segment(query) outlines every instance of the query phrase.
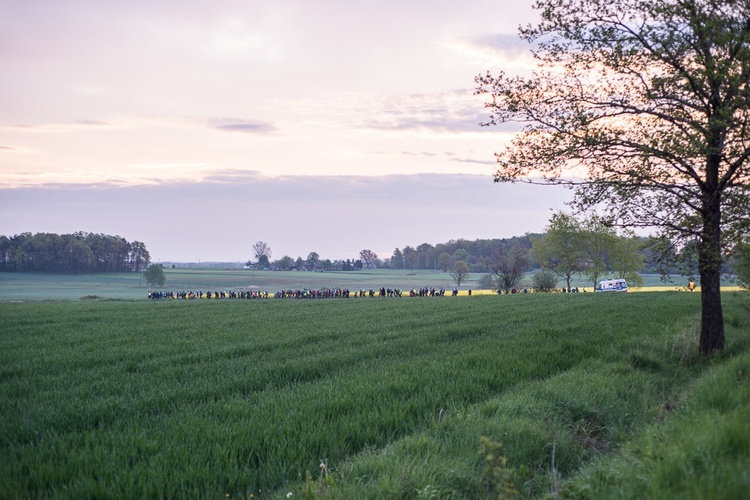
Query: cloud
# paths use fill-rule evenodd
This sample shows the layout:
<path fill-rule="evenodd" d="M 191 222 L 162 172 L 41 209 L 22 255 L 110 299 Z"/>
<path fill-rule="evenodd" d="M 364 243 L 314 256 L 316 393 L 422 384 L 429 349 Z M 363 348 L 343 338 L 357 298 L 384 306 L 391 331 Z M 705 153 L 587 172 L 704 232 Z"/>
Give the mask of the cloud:
<path fill-rule="evenodd" d="M 497 161 L 491 160 L 481 160 L 465 158 L 453 158 L 452 161 L 463 163 L 469 163 L 487 165 L 495 165 Z"/>
<path fill-rule="evenodd" d="M 385 132 L 408 131 L 431 133 L 443 135 L 449 134 L 485 133 L 489 131 L 480 124 L 487 122 L 489 114 L 484 107 L 485 96 L 474 95 L 472 89 L 465 88 L 427 94 L 376 96 L 366 96 L 352 97 L 352 101 L 358 103 L 356 108 L 365 111 L 362 115 L 377 117 L 353 123 L 357 127 Z M 509 123 L 500 125 L 500 131 L 516 132 L 522 128 L 519 124 Z M 491 130 L 495 132 L 499 129 L 495 127 Z"/>
<path fill-rule="evenodd" d="M 469 44 L 479 49 L 486 48 L 508 56 L 519 57 L 527 57 L 530 51 L 533 46 L 518 36 L 505 33 L 487 33 L 473 37 L 468 37 L 464 40 Z"/>
<path fill-rule="evenodd" d="M 356 258 L 360 249 L 369 248 L 387 257 L 395 248 L 427 242 L 435 245 L 453 239 L 501 238 L 541 231 L 547 223 L 551 208 L 561 208 L 570 193 L 562 188 L 493 183 L 491 175 L 425 174 L 372 177 L 350 176 L 286 176 L 271 178 L 252 172 L 226 170 L 202 181 L 137 186 L 89 185 L 0 189 L 0 209 L 4 214 L 3 234 L 10 235 L 28 231 L 64 233 L 79 231 L 119 234 L 128 239 L 145 242 L 154 260 L 193 261 L 243 261 L 250 258 L 250 246 L 257 240 L 264 240 L 273 248 L 274 256 L 304 256 L 315 250 L 324 258 Z"/>
<path fill-rule="evenodd" d="M 211 125 L 218 130 L 230 132 L 237 132 L 255 134 L 269 134 L 274 133 L 278 130 L 274 126 L 268 123 L 230 118 L 224 118 L 212 121 Z"/>

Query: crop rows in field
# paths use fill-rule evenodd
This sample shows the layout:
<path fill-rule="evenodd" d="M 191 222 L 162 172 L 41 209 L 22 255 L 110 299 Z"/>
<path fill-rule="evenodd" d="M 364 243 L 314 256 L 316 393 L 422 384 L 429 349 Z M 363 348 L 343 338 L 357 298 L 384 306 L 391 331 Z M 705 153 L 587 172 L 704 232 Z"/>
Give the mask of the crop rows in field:
<path fill-rule="evenodd" d="M 675 377 L 637 347 L 643 334 L 666 338 L 692 317 L 700 298 L 692 294 L 606 295 L 589 293 L 566 296 L 525 295 L 506 301 L 490 297 L 450 300 L 278 301 L 203 301 L 28 303 L 0 304 L 0 435 L 0 491 L 13 496 L 111 496 L 118 497 L 259 495 L 304 479 L 308 471 L 318 472 L 321 460 L 334 470 L 370 449 L 382 454 L 399 442 L 418 442 L 425 433 L 447 432 L 465 416 L 507 394 L 517 399 L 525 386 L 610 364 L 618 371 L 623 389 L 612 378 L 596 378 L 601 395 L 571 380 L 584 399 L 545 390 L 542 406 L 517 407 L 518 414 L 498 415 L 499 420 L 522 417 L 527 424 L 506 428 L 505 442 L 526 442 L 527 453 L 546 455 L 550 452 L 539 433 L 547 420 L 602 419 L 596 438 L 604 442 L 629 431 L 628 416 L 650 411 L 641 400 L 631 401 L 616 393 L 643 383 L 642 373 L 655 377 L 643 397 L 658 397 Z M 560 444 L 559 469 L 570 470 L 580 462 L 576 454 Z M 470 497 L 482 491 L 478 476 L 455 487 Z M 461 472 L 480 475 L 481 463 Z M 441 439 L 458 439 L 450 433 Z"/>

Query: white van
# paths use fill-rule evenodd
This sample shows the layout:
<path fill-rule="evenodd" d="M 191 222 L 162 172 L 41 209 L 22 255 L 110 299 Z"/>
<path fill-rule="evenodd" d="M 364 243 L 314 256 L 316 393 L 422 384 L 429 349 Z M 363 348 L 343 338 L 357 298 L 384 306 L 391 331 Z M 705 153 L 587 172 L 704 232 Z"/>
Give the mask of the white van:
<path fill-rule="evenodd" d="M 622 279 L 606 279 L 600 281 L 596 287 L 594 292 L 627 292 L 628 288 L 626 280 Z"/>

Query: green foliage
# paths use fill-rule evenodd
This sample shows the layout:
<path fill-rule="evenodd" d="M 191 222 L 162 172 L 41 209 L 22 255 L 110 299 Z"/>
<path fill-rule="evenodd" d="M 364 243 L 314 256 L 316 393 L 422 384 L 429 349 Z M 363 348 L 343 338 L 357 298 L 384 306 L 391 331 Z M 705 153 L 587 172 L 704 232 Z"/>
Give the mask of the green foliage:
<path fill-rule="evenodd" d="M 497 277 L 497 283 L 499 287 L 507 293 L 511 291 L 511 289 L 520 287 L 524 272 L 529 268 L 529 251 L 519 246 L 515 246 L 506 252 L 500 248 L 490 261 L 489 266 L 492 271 Z"/>
<path fill-rule="evenodd" d="M 491 113 L 487 125 L 511 122 L 521 123 L 523 129 L 497 155 L 496 183 L 521 181 L 569 186 L 576 193 L 572 205 L 579 211 L 597 210 L 622 227 L 653 227 L 671 241 L 698 241 L 698 267 L 703 293 L 700 351 L 705 355 L 726 347 L 720 290 L 722 259 L 747 231 L 750 196 L 750 93 L 746 90 L 750 67 L 750 4 L 743 0 L 661 0 L 657 2 L 622 0 L 538 0 L 533 6 L 542 14 L 539 23 L 520 28 L 521 37 L 534 45 L 533 54 L 539 67 L 527 77 L 485 74 L 476 77 L 477 93 L 489 94 L 485 106 Z"/>
<path fill-rule="evenodd" d="M 563 487 L 570 498 L 744 498 L 750 490 L 750 479 L 746 473 L 750 468 L 750 408 L 747 403 L 750 399 L 750 356 L 745 352 L 743 356 L 707 368 L 705 374 L 685 386 L 683 395 L 690 399 L 667 401 L 660 407 L 658 419 L 644 429 L 615 456 L 599 458 L 574 475 Z"/>
<path fill-rule="evenodd" d="M 750 243 L 745 243 L 737 246 L 734 264 L 734 269 L 737 276 L 738 282 L 743 289 L 750 290 Z"/>
<path fill-rule="evenodd" d="M 244 497 L 293 498 L 306 495 L 336 498 L 486 498 L 488 485 L 514 485 L 522 497 L 541 497 L 552 491 L 551 464 L 559 474 L 561 487 L 607 497 L 600 484 L 580 484 L 577 474 L 651 432 L 650 425 L 666 424 L 683 409 L 695 408 L 696 429 L 717 428 L 692 440 L 691 463 L 700 464 L 700 449 L 713 449 L 711 466 L 691 473 L 718 488 L 713 497 L 732 497 L 745 478 L 737 473 L 729 490 L 716 481 L 746 469 L 744 413 L 750 345 L 750 311 L 744 294 L 726 294 L 727 321 L 734 340 L 722 358 L 708 361 L 690 354 L 696 333 L 694 312 L 701 298 L 695 293 L 665 293 L 517 295 L 404 300 L 277 301 L 0 302 L 0 490 L 4 497 Z M 504 446 L 491 462 L 476 453 L 481 435 Z M 674 478 L 680 463 L 669 460 L 665 476 Z M 712 369 L 726 363 L 730 370 L 718 378 Z M 669 438 L 676 458 L 683 439 Z"/>
<path fill-rule="evenodd" d="M 69 234 L 38 233 L 34 234 L 27 232 L 8 237 L 0 234 L 0 272 L 32 272 L 78 274 L 110 272 L 139 272 L 150 262 L 150 256 L 144 243 L 136 241 L 130 242 L 119 236 L 80 232 Z"/>
<path fill-rule="evenodd" d="M 532 279 L 532 287 L 535 292 L 547 293 L 551 292 L 557 288 L 557 275 L 553 272 L 547 269 L 543 269 L 533 274 Z"/>
<path fill-rule="evenodd" d="M 502 445 L 483 435 L 480 439 L 480 454 L 485 461 L 485 466 L 484 473 L 489 483 L 487 490 L 488 497 L 502 499 L 515 498 L 519 493 L 516 489 L 514 484 L 511 470 L 508 469 L 508 458 L 502 455 Z"/>
<path fill-rule="evenodd" d="M 453 261 L 453 257 L 448 252 L 443 252 L 439 254 L 437 261 L 437 266 L 445 272 L 449 270 Z"/>
<path fill-rule="evenodd" d="M 143 274 L 145 280 L 148 286 L 152 286 L 161 287 L 165 285 L 166 279 L 164 272 L 163 266 L 160 264 L 152 264 L 147 267 Z"/>
<path fill-rule="evenodd" d="M 642 252 L 643 243 L 641 240 L 630 233 L 626 233 L 617 237 L 614 245 L 609 253 L 610 268 L 616 272 L 618 278 L 626 279 L 631 287 L 636 288 L 642 287 L 644 282 L 640 274 L 644 268 L 645 258 Z"/>
<path fill-rule="evenodd" d="M 469 278 L 470 274 L 468 265 L 463 261 L 459 260 L 453 263 L 451 270 L 450 276 L 455 282 L 457 286 L 461 286 L 461 283 Z"/>
<path fill-rule="evenodd" d="M 581 224 L 574 216 L 561 212 L 556 212 L 551 218 L 545 235 L 541 238 L 533 240 L 531 252 L 534 257 L 540 264 L 544 268 L 552 271 L 566 282 L 566 288 L 571 288 L 572 276 L 581 271 L 583 262 L 582 241 L 582 232 Z"/>
<path fill-rule="evenodd" d="M 304 498 L 315 499 L 325 498 L 331 495 L 334 487 L 335 487 L 335 478 L 329 473 L 328 468 L 325 462 L 321 461 L 319 466 L 320 470 L 320 474 L 317 480 L 315 480 L 310 472 L 306 472 L 305 481 Z M 292 495 L 287 494 L 290 498 Z"/>
<path fill-rule="evenodd" d="M 615 248 L 618 238 L 615 230 L 606 220 L 594 214 L 593 214 L 581 221 L 580 231 L 581 253 L 583 261 L 583 272 L 591 281 L 594 287 L 607 269 L 607 262 L 613 249 Z"/>

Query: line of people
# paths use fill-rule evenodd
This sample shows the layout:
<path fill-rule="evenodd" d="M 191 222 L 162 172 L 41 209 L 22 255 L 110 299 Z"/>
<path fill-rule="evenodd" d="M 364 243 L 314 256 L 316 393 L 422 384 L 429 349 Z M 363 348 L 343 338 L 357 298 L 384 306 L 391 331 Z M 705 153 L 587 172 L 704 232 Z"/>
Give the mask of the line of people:
<path fill-rule="evenodd" d="M 268 299 L 269 297 L 279 299 L 317 299 L 340 298 L 370 298 L 403 297 L 402 289 L 382 287 L 378 289 L 363 289 L 351 291 L 347 288 L 326 288 L 315 290 L 306 288 L 302 289 L 288 289 L 277 291 L 273 293 L 258 290 L 246 291 L 175 291 L 148 291 L 148 298 L 153 300 L 166 299 L 194 300 L 239 299 Z M 424 287 L 417 289 L 411 289 L 408 293 L 408 297 L 440 297 L 445 296 L 445 288 Z M 452 290 L 452 296 L 458 296 L 458 289 Z"/>

